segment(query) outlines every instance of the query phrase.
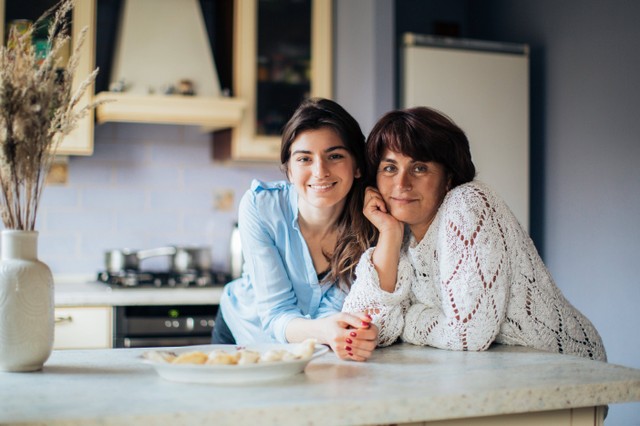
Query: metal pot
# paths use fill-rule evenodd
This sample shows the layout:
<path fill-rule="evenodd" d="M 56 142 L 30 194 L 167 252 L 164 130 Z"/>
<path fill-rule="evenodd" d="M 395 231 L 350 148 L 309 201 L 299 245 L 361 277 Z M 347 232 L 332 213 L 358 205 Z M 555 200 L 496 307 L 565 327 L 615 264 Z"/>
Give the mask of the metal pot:
<path fill-rule="evenodd" d="M 139 260 L 137 255 L 137 251 L 129 249 L 115 249 L 105 252 L 105 267 L 108 272 L 114 273 L 126 270 L 137 270 L 139 266 Z"/>
<path fill-rule="evenodd" d="M 212 253 L 210 247 L 190 247 L 176 246 L 172 259 L 172 270 L 178 273 L 196 270 L 201 271 L 211 270 L 212 266 Z"/>
<path fill-rule="evenodd" d="M 115 249 L 105 252 L 105 267 L 108 272 L 115 273 L 127 270 L 131 270 L 135 271 L 139 270 L 140 261 L 147 258 L 158 256 L 173 256 L 176 252 L 176 248 L 172 246 L 143 250 L 121 249 Z"/>
<path fill-rule="evenodd" d="M 110 250 L 105 253 L 105 267 L 108 272 L 115 273 L 126 270 L 139 270 L 140 261 L 151 257 L 162 256 L 171 256 L 171 271 L 181 273 L 191 271 L 202 271 L 211 270 L 212 264 L 211 248 L 207 247 L 195 247 L 167 246 L 158 248 L 143 250 L 119 249 Z"/>

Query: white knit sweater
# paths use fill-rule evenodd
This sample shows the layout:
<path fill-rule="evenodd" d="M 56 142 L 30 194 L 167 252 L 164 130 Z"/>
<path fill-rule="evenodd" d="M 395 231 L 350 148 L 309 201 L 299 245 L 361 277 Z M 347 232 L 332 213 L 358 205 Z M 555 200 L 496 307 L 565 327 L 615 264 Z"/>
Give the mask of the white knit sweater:
<path fill-rule="evenodd" d="M 368 311 L 373 313 L 373 321 L 380 329 L 379 346 L 390 345 L 400 337 L 406 342 L 456 350 L 485 350 L 494 342 L 525 346 L 547 351 L 577 355 L 599 360 L 607 360 L 600 336 L 590 321 L 568 302 L 557 287 L 538 254 L 532 241 L 504 202 L 484 184 L 475 181 L 456 187 L 448 193 L 424 238 L 418 244 L 407 228 L 400 260 L 395 291 L 391 293 L 381 290 L 377 273 L 371 261 L 373 247 L 364 253 L 356 271 L 356 279 L 342 309 L 348 312 Z"/>

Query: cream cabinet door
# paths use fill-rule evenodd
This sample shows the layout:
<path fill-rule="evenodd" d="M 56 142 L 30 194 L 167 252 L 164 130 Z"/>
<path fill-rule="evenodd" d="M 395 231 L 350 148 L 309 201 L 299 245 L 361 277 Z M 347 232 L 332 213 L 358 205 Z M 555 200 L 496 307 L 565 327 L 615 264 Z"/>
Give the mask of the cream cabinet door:
<path fill-rule="evenodd" d="M 112 347 L 112 307 L 76 307 L 62 308 L 55 308 L 55 326 L 54 349 L 89 349 L 108 348 Z"/>
<path fill-rule="evenodd" d="M 91 73 L 95 66 L 95 30 L 96 8 L 95 0 L 77 0 L 72 15 L 71 38 L 72 44 L 78 41 L 83 28 L 87 28 L 86 38 L 81 51 L 79 60 L 74 77 L 73 88 L 76 89 Z M 46 0 L 33 5 L 37 2 L 26 2 L 22 0 L 0 0 L 0 40 L 4 43 L 9 21 L 16 19 L 35 19 L 48 8 L 56 4 L 59 0 Z M 89 155 L 93 154 L 94 130 L 94 112 L 92 111 L 78 121 L 77 127 L 59 144 L 57 155 Z M 88 88 L 82 97 L 79 105 L 83 106 L 92 102 L 93 94 L 93 86 Z M 7 8 L 7 3 L 18 4 L 18 8 Z M 7 13 L 7 9 L 18 14 L 14 16 Z M 42 10 L 33 10 L 38 7 Z"/>

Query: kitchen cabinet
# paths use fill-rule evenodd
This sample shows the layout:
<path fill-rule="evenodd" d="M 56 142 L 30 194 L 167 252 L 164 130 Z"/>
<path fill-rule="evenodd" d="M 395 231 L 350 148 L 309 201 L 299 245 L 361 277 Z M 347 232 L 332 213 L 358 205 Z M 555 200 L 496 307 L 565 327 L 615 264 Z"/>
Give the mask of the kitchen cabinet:
<path fill-rule="evenodd" d="M 80 58 L 74 77 L 73 87 L 76 88 L 94 70 L 94 33 L 93 29 L 95 18 L 95 5 L 93 1 L 87 0 L 78 0 L 72 14 L 71 45 L 70 50 L 77 42 L 84 27 L 89 27 L 86 39 L 82 47 Z M 28 19 L 34 21 L 48 8 L 54 6 L 59 0 L 41 0 L 35 6 L 33 2 L 27 2 L 20 0 L 0 0 L 0 37 L 3 43 L 6 34 L 7 24 L 16 19 Z M 56 154 L 63 155 L 91 155 L 93 151 L 93 144 L 94 118 L 93 111 L 78 121 L 77 128 L 62 141 Z M 86 105 L 92 101 L 92 88 L 88 88 L 82 98 L 79 105 Z"/>
<path fill-rule="evenodd" d="M 93 307 L 55 307 L 55 326 L 54 349 L 103 349 L 112 347 L 112 307 L 108 306 L 97 306 Z"/>
<path fill-rule="evenodd" d="M 234 94 L 246 102 L 247 108 L 238 127 L 224 135 L 214 135 L 214 157 L 221 159 L 228 155 L 234 160 L 267 160 L 274 161 L 279 159 L 280 135 L 282 128 L 301 101 L 311 96 L 332 97 L 332 0 L 236 0 L 234 4 L 235 10 L 234 35 Z"/>

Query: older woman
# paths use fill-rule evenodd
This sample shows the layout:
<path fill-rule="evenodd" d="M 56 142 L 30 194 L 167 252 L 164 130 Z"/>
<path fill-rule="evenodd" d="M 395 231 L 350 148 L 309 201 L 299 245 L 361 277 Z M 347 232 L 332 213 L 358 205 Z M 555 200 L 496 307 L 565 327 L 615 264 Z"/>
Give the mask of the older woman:
<path fill-rule="evenodd" d="M 357 278 L 342 310 L 349 312 L 370 312 L 379 330 L 379 345 L 390 345 L 398 339 L 415 344 L 455 350 L 486 350 L 493 342 L 525 346 L 547 351 L 577 355 L 598 360 L 607 360 L 600 336 L 590 321 L 568 302 L 557 287 L 538 254 L 532 241 L 504 202 L 487 186 L 475 180 L 475 170 L 465 133 L 447 117 L 433 109 L 419 107 L 389 113 L 381 118 L 370 133 L 367 144 L 368 161 L 377 189 L 368 188 L 365 197 L 364 214 L 379 231 L 378 244 L 364 253 L 356 271 Z"/>

